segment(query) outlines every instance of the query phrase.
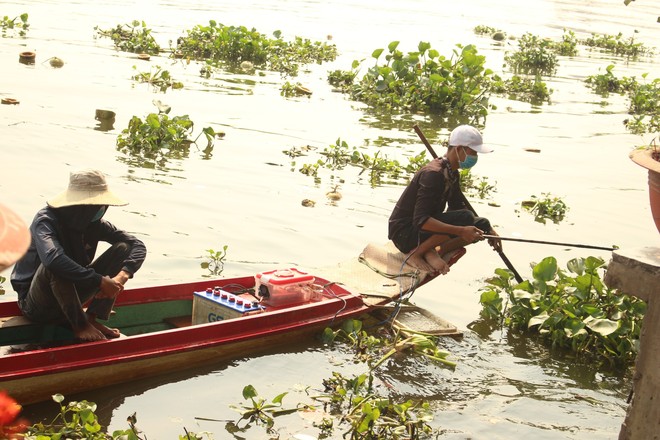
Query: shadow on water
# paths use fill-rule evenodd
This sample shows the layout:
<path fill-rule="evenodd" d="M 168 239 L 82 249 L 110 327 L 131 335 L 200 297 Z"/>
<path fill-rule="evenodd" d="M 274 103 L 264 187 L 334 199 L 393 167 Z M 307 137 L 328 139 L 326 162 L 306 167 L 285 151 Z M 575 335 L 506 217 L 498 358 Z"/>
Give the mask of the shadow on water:
<path fill-rule="evenodd" d="M 310 350 L 319 350 L 320 345 L 312 340 L 306 344 L 300 341 L 283 347 L 266 347 L 247 358 L 240 358 L 223 361 L 210 365 L 169 373 L 125 383 L 117 384 L 82 393 L 67 395 L 65 390 L 61 391 L 65 398 L 63 404 L 86 400 L 97 404 L 96 414 L 101 426 L 110 426 L 118 409 L 124 405 L 133 398 L 145 395 L 162 387 L 175 387 L 180 384 L 185 385 L 187 381 L 196 378 L 208 382 L 210 386 L 219 387 L 223 384 L 216 379 L 232 369 L 240 369 L 243 364 L 259 361 L 275 355 L 285 358 L 294 358 L 297 354 Z M 41 421 L 49 422 L 55 418 L 59 412 L 59 404 L 52 401 L 49 401 L 23 406 L 22 415 L 33 423 Z M 114 421 L 114 426 L 118 429 L 127 429 L 129 425 L 120 419 Z M 228 397 L 238 403 L 243 399 L 239 393 Z M 137 411 L 138 429 L 141 412 L 140 408 L 128 408 L 132 411 Z M 187 395 L 194 394 L 195 387 L 187 388 Z M 147 437 L 151 435 L 158 436 L 158 432 L 146 431 Z M 236 420 L 241 416 L 237 415 Z"/>

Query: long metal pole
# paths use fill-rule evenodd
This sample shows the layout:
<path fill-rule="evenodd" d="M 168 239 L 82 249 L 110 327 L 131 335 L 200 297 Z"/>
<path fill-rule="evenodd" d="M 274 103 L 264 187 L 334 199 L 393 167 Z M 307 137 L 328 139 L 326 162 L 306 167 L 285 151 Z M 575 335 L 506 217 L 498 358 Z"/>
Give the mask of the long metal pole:
<path fill-rule="evenodd" d="M 572 243 L 568 243 L 558 242 L 539 240 L 525 239 L 512 237 L 508 237 L 488 235 L 482 236 L 487 239 L 496 239 L 508 241 L 512 241 L 530 243 L 542 244 L 562 246 L 582 248 L 604 250 L 613 251 L 619 248 L 617 247 L 607 247 Z"/>
<path fill-rule="evenodd" d="M 519 283 L 523 282 L 522 278 L 509 260 L 501 249 L 495 251 L 497 251 L 500 257 L 507 267 L 513 274 L 515 279 Z M 434 159 L 438 157 L 434 150 L 417 124 L 412 127 L 416 132 Z M 476 216 L 478 215 L 465 196 L 459 188 L 458 190 L 463 202 L 468 209 Z"/>

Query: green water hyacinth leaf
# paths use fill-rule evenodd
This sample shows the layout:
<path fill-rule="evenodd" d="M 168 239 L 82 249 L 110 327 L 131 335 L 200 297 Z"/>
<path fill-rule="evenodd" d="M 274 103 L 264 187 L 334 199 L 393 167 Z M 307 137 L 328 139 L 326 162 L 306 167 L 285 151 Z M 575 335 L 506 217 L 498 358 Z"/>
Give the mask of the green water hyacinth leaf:
<path fill-rule="evenodd" d="M 606 319 L 602 319 L 598 318 L 588 317 L 583 321 L 586 326 L 591 330 L 602 335 L 603 336 L 607 336 L 615 332 L 619 327 L 619 322 Z"/>
<path fill-rule="evenodd" d="M 251 399 L 257 396 L 257 392 L 253 385 L 248 385 L 243 388 L 243 390 L 242 394 L 244 399 Z"/>
<path fill-rule="evenodd" d="M 390 43 L 389 42 L 388 48 L 390 52 L 391 52 L 395 51 L 398 46 L 400 42 L 398 41 L 394 41 Z"/>
<path fill-rule="evenodd" d="M 586 335 L 589 333 L 583 328 L 582 328 L 576 331 L 574 329 L 566 328 L 564 330 L 566 334 L 567 337 L 572 338 L 584 335 Z"/>
<path fill-rule="evenodd" d="M 570 260 L 567 264 L 567 268 L 573 273 L 577 274 L 578 275 L 582 275 L 584 272 L 584 259 L 578 259 L 577 258 Z"/>
<path fill-rule="evenodd" d="M 540 263 L 535 266 L 533 271 L 534 279 L 547 282 L 554 279 L 557 272 L 557 259 L 554 257 L 545 257 Z"/>
<path fill-rule="evenodd" d="M 537 325 L 541 325 L 545 323 L 549 316 L 546 312 L 542 312 L 542 313 L 538 315 L 531 318 L 528 323 L 528 328 L 530 328 Z"/>
<path fill-rule="evenodd" d="M 427 42 L 420 42 L 418 45 L 418 51 L 422 54 L 431 48 L 431 44 Z"/>
<path fill-rule="evenodd" d="M 553 280 L 558 270 L 557 261 L 555 257 L 546 257 L 538 264 L 534 267 L 533 272 L 533 276 L 536 280 L 546 282 Z"/>
<path fill-rule="evenodd" d="M 377 49 L 372 52 L 372 57 L 376 59 L 378 59 L 384 50 L 385 49 L 379 48 L 381 49 Z"/>
<path fill-rule="evenodd" d="M 596 270 L 604 265 L 604 261 L 602 258 L 590 256 L 584 261 L 585 270 L 589 273 L 594 273 Z"/>
<path fill-rule="evenodd" d="M 514 298 L 519 299 L 528 299 L 532 298 L 532 294 L 529 292 L 524 290 L 518 289 L 517 289 L 513 291 L 513 294 Z"/>

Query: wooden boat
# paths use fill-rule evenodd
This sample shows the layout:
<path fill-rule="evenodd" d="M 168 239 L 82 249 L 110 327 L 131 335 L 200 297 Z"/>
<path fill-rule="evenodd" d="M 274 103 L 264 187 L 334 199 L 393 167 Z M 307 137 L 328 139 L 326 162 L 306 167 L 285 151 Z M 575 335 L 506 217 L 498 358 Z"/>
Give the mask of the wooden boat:
<path fill-rule="evenodd" d="M 362 263 L 343 264 L 327 272 L 352 277 L 354 289 L 322 277 L 298 272 L 301 282 L 292 284 L 297 289 L 292 293 L 287 290 L 278 291 L 276 282 L 260 276 L 271 272 L 250 276 L 125 290 L 117 299 L 113 314 L 106 324 L 122 331 L 120 338 L 93 342 L 74 341 L 71 331 L 61 326 L 32 323 L 21 316 L 16 301 L 0 302 L 0 390 L 5 390 L 22 405 L 47 400 L 52 394 L 61 393 L 68 395 L 165 373 L 199 366 L 271 348 L 296 338 L 320 333 L 325 327 L 337 325 L 347 319 L 357 317 L 408 293 L 432 278 L 416 279 L 399 274 L 393 278 L 374 270 L 374 262 L 368 266 Z M 367 287 L 372 276 L 376 287 Z M 461 257 L 461 252 L 450 263 Z"/>

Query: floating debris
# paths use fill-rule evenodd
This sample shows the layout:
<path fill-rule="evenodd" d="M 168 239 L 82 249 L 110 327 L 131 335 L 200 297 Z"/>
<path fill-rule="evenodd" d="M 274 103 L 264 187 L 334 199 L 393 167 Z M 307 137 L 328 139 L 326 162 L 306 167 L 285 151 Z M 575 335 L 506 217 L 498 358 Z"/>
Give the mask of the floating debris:
<path fill-rule="evenodd" d="M 2 104 L 11 105 L 15 105 L 19 104 L 19 101 L 13 98 L 2 98 L 1 101 Z"/>
<path fill-rule="evenodd" d="M 60 68 L 64 66 L 64 61 L 60 58 L 56 57 L 52 57 L 48 60 L 50 65 L 50 66 L 54 68 Z"/>
<path fill-rule="evenodd" d="M 314 207 L 316 202 L 312 200 L 308 199 L 303 199 L 301 203 L 303 207 Z"/>
<path fill-rule="evenodd" d="M 114 111 L 98 109 L 96 109 L 95 114 L 95 119 L 100 120 L 104 120 L 111 119 L 115 118 L 116 114 Z"/>
<path fill-rule="evenodd" d="M 137 55 L 138 59 L 147 61 L 150 60 L 150 55 L 147 53 L 141 53 Z"/>
<path fill-rule="evenodd" d="M 24 51 L 26 52 L 21 52 L 19 55 L 19 62 L 23 64 L 30 65 L 34 64 L 35 62 L 36 57 L 36 53 L 31 51 Z"/>
<path fill-rule="evenodd" d="M 295 89 L 298 94 L 305 95 L 311 95 L 312 93 L 313 92 L 309 89 L 299 84 L 296 84 Z"/>
<path fill-rule="evenodd" d="M 326 192 L 326 196 L 329 200 L 333 201 L 337 201 L 342 199 L 342 195 L 337 190 L 337 186 L 335 186 L 333 190 L 327 193 Z"/>
<path fill-rule="evenodd" d="M 244 71 L 245 72 L 249 72 L 254 71 L 254 65 L 252 62 L 245 60 L 247 61 L 242 61 L 240 64 L 240 69 Z"/>
<path fill-rule="evenodd" d="M 499 31 L 492 33 L 492 39 L 496 41 L 502 41 L 506 39 L 506 34 L 503 32 Z"/>
<path fill-rule="evenodd" d="M 524 150 L 528 152 L 539 153 L 541 152 L 541 150 L 536 148 L 524 148 Z"/>

